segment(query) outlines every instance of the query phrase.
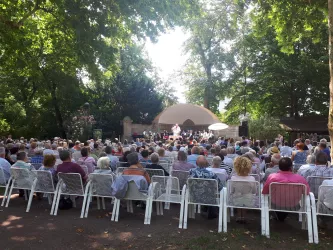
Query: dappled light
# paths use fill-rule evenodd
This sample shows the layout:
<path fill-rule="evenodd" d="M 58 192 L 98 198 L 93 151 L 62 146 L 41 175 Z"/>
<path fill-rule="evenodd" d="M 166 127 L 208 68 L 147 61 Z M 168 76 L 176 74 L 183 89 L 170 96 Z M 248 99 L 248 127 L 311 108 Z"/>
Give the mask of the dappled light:
<path fill-rule="evenodd" d="M 10 225 L 14 222 L 18 220 L 22 219 L 22 217 L 18 217 L 13 215 L 11 215 L 7 218 L 8 219 L 1 223 L 2 228 L 3 227 L 6 227 Z"/>

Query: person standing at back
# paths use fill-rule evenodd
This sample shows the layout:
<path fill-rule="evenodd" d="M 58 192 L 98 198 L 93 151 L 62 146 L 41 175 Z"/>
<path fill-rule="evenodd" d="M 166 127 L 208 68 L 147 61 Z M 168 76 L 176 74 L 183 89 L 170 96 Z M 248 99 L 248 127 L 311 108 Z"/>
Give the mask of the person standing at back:
<path fill-rule="evenodd" d="M 56 170 L 57 174 L 60 173 L 76 173 L 80 174 L 83 182 L 84 184 L 88 178 L 88 177 L 82 168 L 77 164 L 72 162 L 71 159 L 70 152 L 67 150 L 63 150 L 59 152 L 60 159 L 61 159 L 63 163 L 58 165 Z"/>

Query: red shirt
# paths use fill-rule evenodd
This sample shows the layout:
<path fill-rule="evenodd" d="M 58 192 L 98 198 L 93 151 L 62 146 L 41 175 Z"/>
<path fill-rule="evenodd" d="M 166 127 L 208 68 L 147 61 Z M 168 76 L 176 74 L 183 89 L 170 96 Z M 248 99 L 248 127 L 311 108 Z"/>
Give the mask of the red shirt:
<path fill-rule="evenodd" d="M 63 162 L 63 163 L 58 165 L 57 168 L 57 173 L 61 172 L 62 173 L 78 173 L 80 174 L 83 181 L 85 180 L 83 179 L 86 175 L 86 174 L 82 168 L 77 164 L 72 162 Z"/>

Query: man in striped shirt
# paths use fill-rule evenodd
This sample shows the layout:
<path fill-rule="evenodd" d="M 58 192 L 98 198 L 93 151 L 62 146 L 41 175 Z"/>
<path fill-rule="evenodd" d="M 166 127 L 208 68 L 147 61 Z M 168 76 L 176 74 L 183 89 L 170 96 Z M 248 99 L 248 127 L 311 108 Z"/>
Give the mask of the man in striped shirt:
<path fill-rule="evenodd" d="M 329 166 L 328 165 L 328 158 L 325 152 L 319 152 L 316 157 L 316 164 L 315 168 L 311 168 L 304 172 L 303 176 L 306 178 L 309 176 L 332 177 L 333 177 L 333 168 Z"/>

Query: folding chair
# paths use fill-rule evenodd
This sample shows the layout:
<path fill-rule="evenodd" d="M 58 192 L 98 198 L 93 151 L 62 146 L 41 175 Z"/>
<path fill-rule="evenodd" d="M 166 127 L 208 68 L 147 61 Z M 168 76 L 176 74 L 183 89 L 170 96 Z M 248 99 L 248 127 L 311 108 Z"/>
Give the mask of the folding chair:
<path fill-rule="evenodd" d="M 87 201 L 85 213 L 85 218 L 87 218 L 89 209 L 90 202 L 92 197 L 97 197 L 97 204 L 99 210 L 100 206 L 99 197 L 103 198 L 102 199 L 102 206 L 104 210 L 105 208 L 105 202 L 104 198 L 111 198 L 112 201 L 116 198 L 112 195 L 112 191 L 111 187 L 114 180 L 114 179 L 113 175 L 109 174 L 101 174 L 93 173 L 89 175 L 89 181 L 90 185 L 86 187 L 87 199 Z"/>
<path fill-rule="evenodd" d="M 265 217 L 266 225 L 265 227 L 266 231 L 266 235 L 269 239 L 270 235 L 269 221 L 269 212 L 271 211 L 293 213 L 302 214 L 302 229 L 308 229 L 309 243 L 313 243 L 313 234 L 312 221 L 310 199 L 310 195 L 307 195 L 307 188 L 304 184 L 288 183 L 271 183 L 269 187 L 269 195 L 263 195 L 265 200 L 265 211 L 266 215 Z"/>
<path fill-rule="evenodd" d="M 170 174 L 172 170 L 172 167 L 169 163 L 160 161 L 159 164 L 159 165 L 163 167 L 166 172 Z"/>
<path fill-rule="evenodd" d="M 224 193 L 223 202 L 224 200 L 223 209 L 223 231 L 227 233 L 227 223 L 230 222 L 230 216 L 228 208 L 246 209 L 259 210 L 261 211 L 261 227 L 262 229 L 261 234 L 266 236 L 265 227 L 265 210 L 264 201 L 261 197 L 261 192 L 260 183 L 256 181 L 255 182 L 247 181 L 233 181 L 229 180 L 227 183 L 227 188 L 223 188 L 223 195 Z"/>
<path fill-rule="evenodd" d="M 14 188 L 16 189 L 31 190 L 32 186 L 37 182 L 37 178 L 35 174 L 29 170 L 28 169 L 11 167 L 10 172 L 11 170 L 11 181 L 9 193 L 7 198 L 6 207 L 8 207 L 11 197 L 12 191 Z"/>
<path fill-rule="evenodd" d="M 183 228 L 187 230 L 187 221 L 188 213 L 190 218 L 195 218 L 194 208 L 193 205 L 199 205 L 214 206 L 219 208 L 219 213 L 218 232 L 222 232 L 222 224 L 223 202 L 223 189 L 218 193 L 218 184 L 216 180 L 210 179 L 192 178 L 187 179 L 187 186 L 185 196 L 185 202 L 184 223 Z M 189 205 L 193 206 L 189 209 Z"/>
<path fill-rule="evenodd" d="M 313 227 L 314 243 L 318 244 L 319 242 L 318 229 L 317 216 L 328 216 L 333 217 L 333 185 L 321 185 L 318 190 L 318 197 L 317 206 L 316 208 L 315 197 L 312 192 L 311 194 L 310 192 L 311 201 L 312 215 L 313 223 Z"/>
<path fill-rule="evenodd" d="M 37 180 L 31 187 L 31 191 L 29 197 L 28 205 L 26 211 L 27 212 L 31 211 L 30 210 L 31 205 L 34 193 L 44 193 L 48 194 L 48 198 L 49 204 L 51 204 L 52 198 L 51 199 L 51 194 L 56 195 L 56 190 L 54 186 L 54 183 L 51 172 L 43 170 L 34 170 L 32 171 L 36 174 Z M 54 211 L 55 199 L 53 199 L 51 210 L 50 214 L 52 215 Z"/>
<path fill-rule="evenodd" d="M 85 191 L 82 181 L 81 175 L 77 173 L 58 173 L 58 178 L 59 180 L 56 188 L 57 192 L 54 198 L 56 203 L 54 211 L 54 215 L 56 216 L 58 211 L 59 203 L 61 195 L 75 196 L 74 197 L 73 202 L 73 206 L 76 207 L 75 197 L 80 196 L 84 197 L 81 211 L 81 215 L 80 218 L 83 218 L 87 197 L 87 192 L 89 189 L 90 184 L 88 181 Z"/>
<path fill-rule="evenodd" d="M 149 190 L 150 202 L 148 216 L 148 223 L 150 225 L 153 201 L 156 201 L 157 215 L 163 215 L 163 208 L 162 204 L 163 202 L 167 203 L 171 203 L 180 204 L 179 228 L 182 228 L 184 212 L 184 207 L 185 195 L 186 185 L 183 186 L 182 194 L 180 194 L 179 180 L 175 177 L 167 176 L 166 177 L 162 176 L 152 176 L 152 184 Z"/>

